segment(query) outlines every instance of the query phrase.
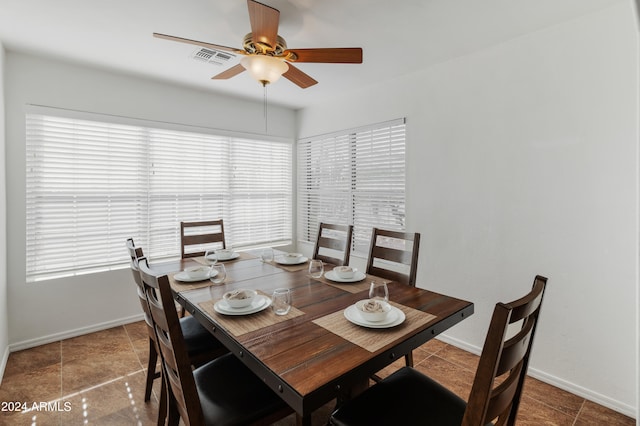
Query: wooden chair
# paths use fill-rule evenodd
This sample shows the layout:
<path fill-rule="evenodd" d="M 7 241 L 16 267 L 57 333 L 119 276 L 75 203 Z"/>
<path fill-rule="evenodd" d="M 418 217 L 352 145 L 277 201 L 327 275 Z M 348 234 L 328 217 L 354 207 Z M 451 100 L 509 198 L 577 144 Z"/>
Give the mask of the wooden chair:
<path fill-rule="evenodd" d="M 384 230 L 377 228 L 372 228 L 372 236 L 366 272 L 373 275 L 406 284 L 415 287 L 420 238 L 420 233 L 412 233 Z"/>
<path fill-rule="evenodd" d="M 149 338 L 149 351 L 145 391 L 145 402 L 150 400 L 154 380 L 161 376 L 161 371 L 156 369 L 158 357 L 158 350 L 155 333 L 139 270 L 139 262 L 143 257 L 143 249 L 135 246 L 133 239 L 129 238 L 127 242 L 127 247 L 131 260 L 131 271 L 136 284 L 138 297 L 142 308 Z M 186 317 L 179 321 L 185 340 L 191 365 L 198 366 L 229 351 L 193 317 Z"/>
<path fill-rule="evenodd" d="M 181 258 L 186 258 L 202 256 L 207 252 L 203 247 L 208 246 L 212 248 L 226 248 L 224 232 L 223 219 L 218 220 L 187 222 L 180 222 L 181 234 Z"/>
<path fill-rule="evenodd" d="M 161 353 L 167 391 L 169 396 L 168 425 L 178 425 L 181 418 L 186 426 L 215 425 L 232 425 L 269 424 L 293 412 L 280 397 L 246 367 L 233 354 L 228 353 L 192 370 L 187 352 L 184 338 L 175 309 L 164 309 L 164 306 L 173 306 L 173 297 L 167 275 L 155 276 L 148 266 L 146 259 L 142 258 L 139 263 L 140 273 L 155 329 L 157 342 Z"/>
<path fill-rule="evenodd" d="M 385 230 L 377 228 L 373 228 L 369 254 L 367 264 L 366 273 L 402 283 L 415 287 L 418 258 L 419 252 L 420 234 Z M 409 352 L 405 356 L 406 366 L 414 366 L 413 353 Z M 374 380 L 379 381 L 379 377 L 373 376 Z"/>
<path fill-rule="evenodd" d="M 149 351 L 146 381 L 144 402 L 149 402 L 154 380 L 160 377 L 161 373 L 156 370 L 158 352 L 155 343 L 155 334 L 153 330 L 152 322 L 146 299 L 142 288 L 142 284 L 138 268 L 138 259 L 144 256 L 141 247 L 135 247 L 132 237 L 127 240 L 127 247 L 131 260 L 130 266 L 134 280 L 137 286 L 137 292 L 143 312 L 149 339 Z"/>
<path fill-rule="evenodd" d="M 338 266 L 348 265 L 350 256 L 352 235 L 353 231 L 353 225 L 338 225 L 334 224 L 320 223 L 318 234 L 313 254 L 313 259 L 318 259 L 324 262 Z"/>
<path fill-rule="evenodd" d="M 516 418 L 547 279 L 537 275 L 530 293 L 521 298 L 508 304 L 496 303 L 468 402 L 465 401 L 443 386 L 411 367 L 404 367 L 336 410 L 331 416 L 330 424 L 338 426 L 369 425 L 453 425 L 478 426 L 490 424 L 503 425 L 515 425 Z M 517 329 L 515 334 L 506 333 L 512 323 Z"/>

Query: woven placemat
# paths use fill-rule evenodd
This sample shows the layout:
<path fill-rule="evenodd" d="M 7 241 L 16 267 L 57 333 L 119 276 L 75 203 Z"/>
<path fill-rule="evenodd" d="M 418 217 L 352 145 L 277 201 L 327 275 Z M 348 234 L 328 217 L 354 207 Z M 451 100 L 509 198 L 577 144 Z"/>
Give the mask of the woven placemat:
<path fill-rule="evenodd" d="M 191 282 L 184 282 L 175 280 L 174 275 L 177 273 L 168 274 L 169 282 L 172 289 L 176 292 L 180 292 L 202 288 L 207 287 L 214 284 L 207 278 L 203 280 L 199 281 Z"/>
<path fill-rule="evenodd" d="M 220 263 L 228 263 L 237 261 L 253 259 L 257 258 L 257 256 L 253 254 L 246 252 L 237 252 L 239 255 L 239 257 L 232 259 L 220 261 Z M 191 259 L 193 260 L 200 264 L 207 266 L 211 265 L 210 264 L 205 258 L 204 256 L 198 256 L 200 257 L 195 257 Z"/>
<path fill-rule="evenodd" d="M 366 274 L 366 276 L 363 280 L 353 283 L 341 283 L 333 281 L 328 279 L 324 276 L 318 280 L 322 281 L 322 282 L 340 289 L 352 293 L 357 293 L 369 289 L 372 282 L 379 283 L 386 282 L 390 281 L 387 279 L 383 279 L 372 275 Z"/>
<path fill-rule="evenodd" d="M 436 316 L 428 313 L 391 302 L 389 303 L 403 311 L 406 317 L 404 322 L 396 327 L 388 328 L 367 328 L 352 323 L 345 318 L 343 310 L 325 316 L 312 321 L 316 324 L 324 328 L 348 341 L 357 345 L 370 352 L 375 352 L 383 348 L 435 318 Z"/>
<path fill-rule="evenodd" d="M 274 266 L 287 271 L 290 272 L 295 272 L 303 270 L 307 270 L 309 267 L 309 261 L 304 262 L 304 263 L 293 265 L 287 265 L 279 263 L 275 261 L 270 261 L 272 262 L 265 262 Z"/>
<path fill-rule="evenodd" d="M 249 315 L 224 315 L 215 311 L 214 306 L 218 300 L 209 300 L 198 304 L 206 314 L 212 318 L 219 324 L 235 336 L 238 336 L 267 327 L 305 314 L 298 309 L 292 306 L 288 314 L 284 315 L 276 315 L 270 307 Z"/>

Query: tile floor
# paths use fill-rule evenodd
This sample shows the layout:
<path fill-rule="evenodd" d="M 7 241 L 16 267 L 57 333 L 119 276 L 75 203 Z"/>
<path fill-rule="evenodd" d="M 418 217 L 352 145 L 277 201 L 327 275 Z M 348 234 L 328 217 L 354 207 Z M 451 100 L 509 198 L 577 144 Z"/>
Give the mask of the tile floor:
<path fill-rule="evenodd" d="M 0 389 L 0 425 L 154 425 L 157 417 L 159 386 L 158 380 L 151 401 L 147 403 L 143 401 L 147 345 L 146 330 L 143 323 L 139 322 L 10 354 Z M 633 419 L 529 377 L 526 384 L 517 425 L 636 425 Z M 468 397 L 478 357 L 434 339 L 413 353 L 416 367 L 442 383 L 464 398 Z M 31 409 L 35 402 L 38 408 L 27 413 L 3 411 L 11 408 L 14 401 L 26 403 Z M 313 415 L 313 425 L 324 425 L 331 406 L 326 406 Z M 278 422 L 278 426 L 294 425 L 296 420 L 291 416 Z M 383 376 L 395 367 L 384 370 Z"/>

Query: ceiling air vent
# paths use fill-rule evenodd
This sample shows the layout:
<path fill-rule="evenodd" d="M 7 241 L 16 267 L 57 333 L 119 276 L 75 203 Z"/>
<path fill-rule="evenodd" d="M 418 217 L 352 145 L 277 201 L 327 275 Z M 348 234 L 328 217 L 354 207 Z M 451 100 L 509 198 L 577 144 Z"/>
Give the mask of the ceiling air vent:
<path fill-rule="evenodd" d="M 212 49 L 206 48 L 200 48 L 194 52 L 191 56 L 195 60 L 216 65 L 222 65 L 230 60 L 235 58 L 237 56 L 235 54 L 227 52 L 223 52 Z"/>

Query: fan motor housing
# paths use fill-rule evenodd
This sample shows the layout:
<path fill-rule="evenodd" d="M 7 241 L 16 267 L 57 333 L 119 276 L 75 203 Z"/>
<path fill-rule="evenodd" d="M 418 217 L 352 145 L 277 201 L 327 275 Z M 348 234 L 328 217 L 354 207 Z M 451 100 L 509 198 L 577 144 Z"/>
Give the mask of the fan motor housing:
<path fill-rule="evenodd" d="M 265 43 L 258 42 L 254 42 L 253 37 L 253 33 L 248 33 L 244 38 L 243 47 L 246 52 L 250 54 L 267 54 L 273 56 L 282 56 L 284 52 L 287 48 L 286 42 L 281 36 L 277 36 L 276 46 L 271 46 Z"/>

